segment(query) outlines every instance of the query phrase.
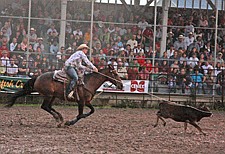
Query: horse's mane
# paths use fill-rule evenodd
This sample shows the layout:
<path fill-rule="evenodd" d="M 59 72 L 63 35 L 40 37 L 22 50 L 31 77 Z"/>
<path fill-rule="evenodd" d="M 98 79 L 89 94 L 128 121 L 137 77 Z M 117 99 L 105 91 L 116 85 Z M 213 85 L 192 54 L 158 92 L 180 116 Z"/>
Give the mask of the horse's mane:
<path fill-rule="evenodd" d="M 90 81 L 90 78 L 99 78 L 99 74 L 95 72 L 87 74 L 85 74 L 84 79 L 85 84 L 89 79 Z M 106 69 L 101 69 L 99 72 L 103 73 L 104 71 L 108 69 L 109 68 L 104 68 Z"/>

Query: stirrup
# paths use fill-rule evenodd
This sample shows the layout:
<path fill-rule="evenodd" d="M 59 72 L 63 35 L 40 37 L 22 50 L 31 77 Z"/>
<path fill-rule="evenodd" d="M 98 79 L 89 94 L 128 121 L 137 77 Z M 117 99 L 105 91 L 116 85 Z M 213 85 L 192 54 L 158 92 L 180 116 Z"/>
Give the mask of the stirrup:
<path fill-rule="evenodd" d="M 73 95 L 74 93 L 73 89 L 68 95 L 68 98 L 73 99 L 74 99 Z"/>

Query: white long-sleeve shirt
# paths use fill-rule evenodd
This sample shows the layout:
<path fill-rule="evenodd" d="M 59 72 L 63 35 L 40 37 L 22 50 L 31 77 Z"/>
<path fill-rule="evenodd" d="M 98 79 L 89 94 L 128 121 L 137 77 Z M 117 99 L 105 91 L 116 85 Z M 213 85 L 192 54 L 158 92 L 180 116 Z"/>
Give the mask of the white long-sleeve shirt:
<path fill-rule="evenodd" d="M 87 67 L 83 65 L 82 66 L 82 61 L 83 61 L 89 66 L 93 69 L 95 66 L 89 61 L 87 57 L 84 53 L 84 52 L 80 50 L 78 51 L 77 51 L 69 57 L 70 58 L 66 60 L 65 65 L 65 66 L 69 66 L 76 67 L 78 69 L 82 69 L 86 70 Z"/>

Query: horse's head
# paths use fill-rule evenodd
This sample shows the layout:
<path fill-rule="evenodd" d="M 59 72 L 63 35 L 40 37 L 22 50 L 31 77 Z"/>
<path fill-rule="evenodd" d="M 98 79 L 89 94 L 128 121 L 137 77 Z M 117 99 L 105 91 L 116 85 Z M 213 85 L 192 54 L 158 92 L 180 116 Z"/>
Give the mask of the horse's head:
<path fill-rule="evenodd" d="M 123 89 L 123 85 L 122 81 L 117 72 L 114 68 L 113 65 L 109 64 L 107 68 L 101 71 L 103 71 L 102 73 L 106 75 L 105 77 L 107 78 L 107 81 L 109 81 L 115 85 L 116 85 L 117 88 L 122 90 Z"/>

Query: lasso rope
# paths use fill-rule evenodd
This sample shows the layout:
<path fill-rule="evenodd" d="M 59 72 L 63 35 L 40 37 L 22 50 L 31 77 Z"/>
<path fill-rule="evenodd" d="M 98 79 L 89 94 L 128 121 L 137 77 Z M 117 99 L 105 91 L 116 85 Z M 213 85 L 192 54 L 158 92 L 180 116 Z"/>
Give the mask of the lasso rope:
<path fill-rule="evenodd" d="M 113 80 L 117 82 L 122 83 L 122 82 L 109 76 L 104 74 L 100 72 L 94 72 L 97 73 L 103 76 Z"/>

